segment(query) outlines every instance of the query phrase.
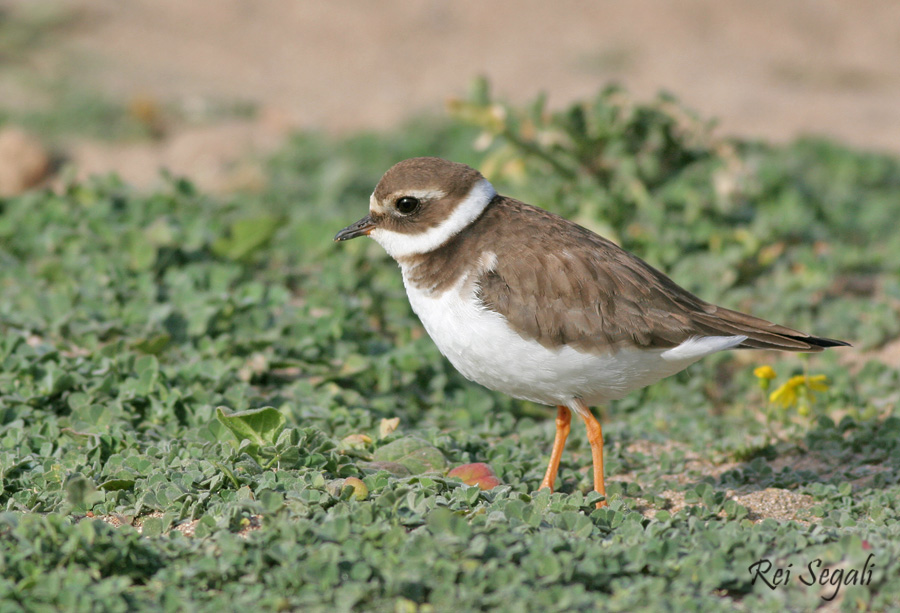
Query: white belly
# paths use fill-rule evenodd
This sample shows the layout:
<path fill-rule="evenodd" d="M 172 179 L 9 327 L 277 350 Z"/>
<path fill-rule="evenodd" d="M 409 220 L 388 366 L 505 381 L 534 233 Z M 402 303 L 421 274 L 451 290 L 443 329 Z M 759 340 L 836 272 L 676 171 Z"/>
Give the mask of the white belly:
<path fill-rule="evenodd" d="M 576 397 L 590 406 L 621 397 L 629 392 L 646 386 L 682 370 L 705 355 L 737 345 L 747 337 L 710 337 L 690 340 L 673 349 L 623 349 L 607 354 L 584 353 L 567 346 L 551 350 L 533 340 L 525 339 L 508 326 L 503 316 L 480 305 L 474 295 L 474 288 L 463 280 L 457 287 L 436 295 L 405 284 L 411 305 L 442 354 L 467 378 L 489 388 L 517 398 L 548 405 L 570 405 Z"/>

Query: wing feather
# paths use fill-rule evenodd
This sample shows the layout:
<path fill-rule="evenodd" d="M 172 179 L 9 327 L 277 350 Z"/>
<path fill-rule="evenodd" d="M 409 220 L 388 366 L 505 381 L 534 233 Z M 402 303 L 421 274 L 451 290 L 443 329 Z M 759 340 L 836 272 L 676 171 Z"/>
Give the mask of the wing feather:
<path fill-rule="evenodd" d="M 507 249 L 496 249 L 497 262 L 477 279 L 478 295 L 484 306 L 503 315 L 517 332 L 548 347 L 567 344 L 584 351 L 604 352 L 632 344 L 647 348 L 673 348 L 691 339 L 712 336 L 747 336 L 741 347 L 813 352 L 844 342 L 815 337 L 745 314 L 707 303 L 676 284 L 658 270 L 607 240 L 571 222 L 540 209 L 504 197 L 485 213 L 502 226 L 503 239 L 512 242 Z M 546 232 L 533 232 L 536 227 L 548 228 Z"/>

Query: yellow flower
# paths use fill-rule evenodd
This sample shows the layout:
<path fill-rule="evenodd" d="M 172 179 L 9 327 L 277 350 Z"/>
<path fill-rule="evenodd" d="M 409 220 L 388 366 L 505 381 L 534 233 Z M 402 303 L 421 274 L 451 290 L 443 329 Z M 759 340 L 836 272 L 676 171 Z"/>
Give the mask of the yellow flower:
<path fill-rule="evenodd" d="M 824 375 L 814 375 L 816 376 L 806 377 L 806 384 L 809 389 L 813 391 L 818 391 L 822 392 L 827 391 L 829 387 L 826 382 L 828 378 Z"/>
<path fill-rule="evenodd" d="M 760 366 L 754 369 L 753 373 L 757 378 L 762 379 L 768 380 L 776 378 L 777 375 L 772 367 L 767 365 L 763 365 L 765 366 Z"/>
<path fill-rule="evenodd" d="M 828 388 L 825 375 L 818 375 L 812 376 L 798 375 L 791 378 L 774 391 L 772 393 L 769 398 L 770 402 L 780 404 L 785 409 L 798 404 L 801 395 L 806 395 L 811 402 L 815 399 L 812 391 L 826 391 Z"/>
<path fill-rule="evenodd" d="M 771 366 L 766 365 L 760 366 L 754 369 L 753 373 L 757 377 L 759 386 L 764 392 L 767 391 L 770 386 L 771 380 L 775 378 L 776 374 L 774 370 Z"/>

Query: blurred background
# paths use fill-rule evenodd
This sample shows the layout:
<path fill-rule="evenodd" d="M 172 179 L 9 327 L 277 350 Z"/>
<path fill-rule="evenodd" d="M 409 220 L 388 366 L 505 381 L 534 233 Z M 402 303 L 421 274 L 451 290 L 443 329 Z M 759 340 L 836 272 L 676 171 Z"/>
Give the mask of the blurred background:
<path fill-rule="evenodd" d="M 46 610 L 427 610 L 596 610 L 813 610 L 824 601 L 799 581 L 773 592 L 746 571 L 761 556 L 799 568 L 823 558 L 827 569 L 861 568 L 870 553 L 878 560 L 874 583 L 846 588 L 848 608 L 897 611 L 900 600 L 900 147 L 900 3 L 896 0 L 719 0 L 513 1 L 0 0 L 0 511 L 0 532 L 0 612 L 44 605 Z M 465 381 L 437 350 L 411 309 L 397 267 L 374 241 L 332 242 L 335 232 L 364 215 L 375 183 L 391 164 L 415 155 L 435 155 L 477 166 L 503 194 L 552 210 L 624 246 L 706 300 L 854 345 L 809 357 L 773 352 L 726 352 L 602 408 L 609 510 L 592 508 L 591 455 L 584 428 L 573 426 L 555 495 L 525 504 L 543 476 L 555 428 L 552 409 L 514 400 Z M 55 513 L 112 518 L 156 536 L 176 526 L 198 539 L 148 539 L 71 522 Z M 503 486 L 487 494 L 429 474 L 484 462 Z M 231 533 L 265 527 L 246 540 Z"/>
<path fill-rule="evenodd" d="M 636 99 L 646 99 L 665 89 L 704 117 L 718 119 L 719 133 L 782 142 L 807 134 L 830 136 L 855 147 L 900 152 L 900 4 L 890 0 L 812 0 L 785 2 L 776 0 L 596 1 L 417 2 L 259 2 L 252 0 L 0 0 L 0 191 L 10 194 L 40 182 L 67 165 L 81 175 L 115 172 L 134 185 L 148 187 L 158 180 L 159 167 L 192 178 L 201 189 L 224 191 L 257 187 L 266 175 L 253 160 L 278 149 L 288 134 L 299 129 L 338 133 L 396 128 L 413 115 L 442 114 L 447 99 L 464 95 L 474 76 L 487 76 L 499 98 L 521 104 L 546 91 L 551 109 L 588 97 L 610 82 L 622 83 Z"/>

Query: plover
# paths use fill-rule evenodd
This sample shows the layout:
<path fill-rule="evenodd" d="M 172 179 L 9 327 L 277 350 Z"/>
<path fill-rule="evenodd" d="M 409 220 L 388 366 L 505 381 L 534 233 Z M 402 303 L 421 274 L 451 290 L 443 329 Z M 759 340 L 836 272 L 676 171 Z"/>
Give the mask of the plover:
<path fill-rule="evenodd" d="M 369 214 L 336 234 L 336 242 L 369 235 L 399 264 L 410 304 L 440 351 L 465 378 L 517 398 L 557 407 L 556 433 L 549 464 L 540 487 L 553 489 L 573 410 L 585 423 L 592 452 L 595 490 L 605 496 L 602 428 L 589 409 L 681 371 L 703 357 L 724 350 L 741 348 L 815 352 L 847 342 L 810 335 L 703 301 L 636 256 L 604 238 L 553 213 L 498 194 L 490 182 L 470 166 L 431 157 L 404 160 L 386 171 L 370 198 Z"/>

